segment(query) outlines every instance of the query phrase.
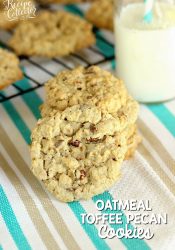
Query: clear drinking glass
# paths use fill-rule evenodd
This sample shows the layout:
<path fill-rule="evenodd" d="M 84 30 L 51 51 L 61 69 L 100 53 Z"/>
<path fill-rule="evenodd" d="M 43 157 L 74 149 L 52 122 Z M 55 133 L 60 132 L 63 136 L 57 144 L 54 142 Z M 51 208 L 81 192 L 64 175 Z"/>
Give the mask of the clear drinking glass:
<path fill-rule="evenodd" d="M 123 79 L 131 95 L 137 100 L 141 102 L 158 102 L 167 100 L 175 97 L 175 1 L 168 0 L 160 1 L 153 1 L 153 8 L 151 11 L 152 19 L 148 21 L 144 20 L 145 10 L 145 1 L 116 0 L 115 5 L 116 3 L 114 18 L 117 68 L 117 74 L 119 78 Z"/>

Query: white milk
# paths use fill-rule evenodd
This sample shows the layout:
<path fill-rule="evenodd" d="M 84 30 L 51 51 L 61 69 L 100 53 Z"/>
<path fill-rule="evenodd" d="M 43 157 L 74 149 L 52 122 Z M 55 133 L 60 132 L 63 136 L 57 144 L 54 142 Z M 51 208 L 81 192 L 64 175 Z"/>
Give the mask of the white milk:
<path fill-rule="evenodd" d="M 175 97 L 175 5 L 163 4 L 159 4 L 162 14 L 160 17 L 154 9 L 154 19 L 149 25 L 143 21 L 144 11 L 144 3 L 137 3 L 135 4 L 131 4 L 123 8 L 120 17 L 115 17 L 115 26 L 117 65 L 117 75 L 122 79 L 123 79 L 131 95 L 140 102 L 156 102 L 170 99 Z"/>

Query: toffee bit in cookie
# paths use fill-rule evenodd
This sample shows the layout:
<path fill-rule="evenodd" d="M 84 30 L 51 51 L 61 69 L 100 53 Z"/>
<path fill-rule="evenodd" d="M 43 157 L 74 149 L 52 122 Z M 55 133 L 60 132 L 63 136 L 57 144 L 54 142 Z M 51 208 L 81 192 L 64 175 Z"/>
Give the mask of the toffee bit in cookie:
<path fill-rule="evenodd" d="M 89 137 L 91 138 L 89 139 L 86 138 L 86 142 L 89 143 L 97 143 L 104 142 L 106 140 L 107 136 L 105 135 L 104 134 L 103 138 L 99 139 L 101 138 L 93 138 Z"/>
<path fill-rule="evenodd" d="M 83 158 L 81 157 L 77 157 L 76 160 L 79 161 L 83 160 Z"/>
<path fill-rule="evenodd" d="M 87 99 L 91 99 L 93 97 L 91 96 L 87 96 Z"/>
<path fill-rule="evenodd" d="M 107 137 L 106 134 L 105 136 L 104 134 L 103 141 L 105 141 Z"/>
<path fill-rule="evenodd" d="M 75 188 L 67 188 L 67 191 L 71 192 L 75 191 Z"/>
<path fill-rule="evenodd" d="M 81 91 L 83 89 L 81 88 L 77 88 L 77 90 Z"/>
<path fill-rule="evenodd" d="M 93 138 L 89 137 L 91 138 L 89 139 L 86 138 L 87 143 L 97 143 L 103 141 L 101 139 L 97 138 Z"/>
<path fill-rule="evenodd" d="M 76 147 L 79 147 L 80 143 L 81 142 L 77 140 L 73 141 L 72 140 L 68 142 L 68 146 L 69 145 Z"/>
<path fill-rule="evenodd" d="M 86 176 L 86 172 L 84 170 L 80 170 L 80 180 L 83 180 Z"/>
<path fill-rule="evenodd" d="M 62 144 L 63 140 L 57 140 L 59 141 L 55 142 L 55 147 L 58 147 Z"/>
<path fill-rule="evenodd" d="M 91 124 L 90 127 L 90 131 L 93 133 L 97 131 L 97 129 L 95 125 L 96 124 Z"/>

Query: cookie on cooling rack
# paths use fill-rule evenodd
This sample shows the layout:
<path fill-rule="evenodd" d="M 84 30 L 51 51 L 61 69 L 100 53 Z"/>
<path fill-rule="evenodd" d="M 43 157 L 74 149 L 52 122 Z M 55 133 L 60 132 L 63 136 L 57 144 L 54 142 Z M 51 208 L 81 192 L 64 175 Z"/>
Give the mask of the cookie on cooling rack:
<path fill-rule="evenodd" d="M 16 55 L 4 49 L 1 49 L 0 47 L 0 90 L 4 88 L 18 80 L 22 79 L 23 75 L 21 70 L 19 67 L 19 60 L 16 56 Z"/>
<path fill-rule="evenodd" d="M 9 44 L 15 51 L 19 55 L 34 55 L 50 57 L 63 56 L 90 46 L 95 43 L 95 38 L 92 32 L 92 25 L 85 20 L 75 15 L 62 11 L 57 11 L 53 12 L 49 11 L 41 11 L 37 17 L 31 20 L 27 20 L 19 24 L 15 30 L 14 34 L 10 40 Z"/>
<path fill-rule="evenodd" d="M 126 152 L 126 133 L 118 133 L 118 122 L 111 114 L 103 114 L 100 109 L 94 106 L 84 105 L 76 105 L 66 109 L 62 112 L 58 112 L 50 117 L 46 117 L 39 120 L 36 127 L 32 133 L 31 155 L 32 161 L 32 171 L 37 178 L 43 182 L 47 189 L 51 192 L 60 200 L 66 202 L 83 199 L 88 199 L 95 195 L 103 192 L 112 186 L 118 179 L 120 175 L 120 166 L 124 159 Z"/>
<path fill-rule="evenodd" d="M 92 23 L 96 26 L 100 28 L 104 28 L 106 29 L 113 30 L 113 17 L 114 1 L 112 0 L 98 0 L 93 2 L 86 14 L 86 18 Z"/>

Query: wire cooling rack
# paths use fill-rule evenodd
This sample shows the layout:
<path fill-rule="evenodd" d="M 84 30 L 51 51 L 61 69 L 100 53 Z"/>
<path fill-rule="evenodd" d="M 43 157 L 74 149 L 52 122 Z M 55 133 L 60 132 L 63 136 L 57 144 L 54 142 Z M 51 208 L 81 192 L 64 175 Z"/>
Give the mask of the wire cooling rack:
<path fill-rule="evenodd" d="M 31 74 L 26 71 L 24 73 L 24 78 L 31 83 L 29 88 L 24 89 L 16 83 L 15 83 L 9 87 L 14 89 L 7 94 L 3 92 L 5 91 L 0 91 L 0 103 L 4 102 L 11 99 L 42 87 L 47 80 L 42 80 L 38 79 L 37 75 L 37 71 L 40 71 L 40 74 L 47 74 L 48 78 L 55 76 L 56 72 L 54 72 L 46 65 L 52 64 L 56 67 L 59 66 L 57 71 L 65 69 L 71 69 L 78 65 L 82 65 L 86 67 L 93 65 L 102 65 L 111 61 L 114 60 L 114 45 L 104 37 L 101 33 L 98 28 L 94 27 L 93 30 L 96 36 L 97 44 L 101 45 L 102 49 L 99 49 L 99 46 L 94 45 L 78 53 L 74 53 L 64 58 L 58 58 L 48 59 L 46 64 L 43 67 L 42 59 L 38 59 L 31 57 L 21 56 L 19 57 L 21 65 L 25 65 L 32 66 L 33 74 Z M 7 41 L 12 34 L 10 32 L 2 31 L 0 33 L 0 45 L 6 49 L 11 50 L 7 45 Z M 107 54 L 103 49 L 107 48 L 108 52 Z M 90 58 L 86 55 L 91 55 Z"/>

